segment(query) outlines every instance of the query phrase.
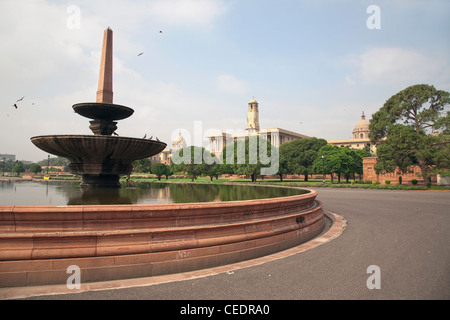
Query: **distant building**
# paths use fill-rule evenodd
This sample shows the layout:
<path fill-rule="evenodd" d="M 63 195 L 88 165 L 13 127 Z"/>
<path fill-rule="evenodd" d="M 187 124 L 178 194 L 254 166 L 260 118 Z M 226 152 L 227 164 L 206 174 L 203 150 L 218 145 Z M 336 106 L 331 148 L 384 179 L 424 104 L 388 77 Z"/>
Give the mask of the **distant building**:
<path fill-rule="evenodd" d="M 10 154 L 0 154 L 0 161 L 15 161 L 16 159 L 16 155 Z"/>
<path fill-rule="evenodd" d="M 222 132 L 213 133 L 209 135 L 209 151 L 219 157 L 220 157 L 224 146 L 231 141 L 235 141 L 238 139 L 244 139 L 250 136 L 259 136 L 269 141 L 274 147 L 279 148 L 284 143 L 297 139 L 309 138 L 308 136 L 280 128 L 260 129 L 259 116 L 259 106 L 257 101 L 253 98 L 248 104 L 247 121 L 245 132 L 233 134 Z"/>
<path fill-rule="evenodd" d="M 173 141 L 172 145 L 172 149 L 166 148 L 168 149 L 165 149 L 160 153 L 151 157 L 150 159 L 151 163 L 163 163 L 169 165 L 170 165 L 171 160 L 172 156 L 176 151 L 185 147 L 186 147 L 186 142 L 184 138 L 182 136 L 180 131 L 178 138 Z"/>
<path fill-rule="evenodd" d="M 336 146 L 347 146 L 353 149 L 365 149 L 369 151 L 373 154 L 376 154 L 376 145 L 372 144 L 370 141 L 369 135 L 370 131 L 369 127 L 370 123 L 369 121 L 365 119 L 365 115 L 363 111 L 360 119 L 355 126 L 352 132 L 352 138 L 346 139 L 328 140 L 328 144 L 329 143 Z"/>

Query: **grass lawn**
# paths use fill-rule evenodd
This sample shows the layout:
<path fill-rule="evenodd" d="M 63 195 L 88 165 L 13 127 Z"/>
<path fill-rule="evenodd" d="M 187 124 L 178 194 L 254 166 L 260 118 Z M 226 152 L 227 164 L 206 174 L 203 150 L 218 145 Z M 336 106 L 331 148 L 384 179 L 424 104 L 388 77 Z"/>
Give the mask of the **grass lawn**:
<path fill-rule="evenodd" d="M 450 187 L 438 186 L 433 186 L 429 189 L 425 186 L 416 185 L 394 184 L 387 185 L 383 184 L 376 184 L 359 181 L 358 180 L 353 183 L 347 183 L 343 179 L 339 185 L 336 178 L 333 184 L 330 180 L 326 180 L 325 184 L 322 183 L 322 179 L 309 179 L 308 183 L 301 179 L 283 179 L 283 182 L 278 179 L 263 179 L 259 177 L 255 183 L 251 183 L 251 179 L 241 178 L 213 178 L 211 181 L 210 177 L 204 176 L 197 177 L 194 182 L 190 177 L 172 176 L 167 180 L 163 176 L 160 181 L 153 175 L 132 174 L 129 181 L 140 182 L 185 183 L 211 183 L 215 184 L 230 183 L 238 183 L 262 185 L 280 185 L 285 186 L 308 187 L 347 188 L 381 189 L 406 190 L 439 190 L 450 191 Z M 62 176 L 58 177 L 51 177 L 50 180 L 80 180 L 80 177 L 74 176 Z M 127 177 L 122 177 L 120 181 L 125 182 Z"/>
<path fill-rule="evenodd" d="M 253 184 L 250 179 L 238 178 L 221 178 L 212 180 L 208 177 L 200 176 L 195 179 L 194 183 L 239 183 L 263 185 L 278 185 L 287 186 L 310 187 L 354 188 L 375 189 L 411 190 L 450 190 L 450 187 L 438 186 L 433 186 L 429 189 L 425 186 L 390 184 L 391 185 L 380 184 L 364 183 L 357 181 L 353 183 L 346 183 L 344 179 L 339 185 L 337 182 L 336 178 L 332 184 L 330 180 L 326 180 L 325 184 L 322 183 L 322 179 L 309 179 L 308 183 L 301 179 L 283 179 L 283 182 L 278 179 L 262 179 L 260 178 Z M 191 178 L 170 177 L 167 181 L 163 176 L 160 182 L 181 183 L 193 183 Z M 132 174 L 130 181 L 137 181 L 158 182 L 158 179 L 151 176 L 143 177 L 145 176 L 133 176 Z"/>

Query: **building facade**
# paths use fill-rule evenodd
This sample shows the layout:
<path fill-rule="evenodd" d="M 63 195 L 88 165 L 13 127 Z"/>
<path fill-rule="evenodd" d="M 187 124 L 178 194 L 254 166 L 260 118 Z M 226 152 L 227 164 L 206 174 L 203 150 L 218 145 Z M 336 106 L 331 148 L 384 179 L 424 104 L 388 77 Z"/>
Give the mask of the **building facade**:
<path fill-rule="evenodd" d="M 0 154 L 0 160 L 3 161 L 15 161 L 16 159 L 16 155 L 10 154 Z"/>
<path fill-rule="evenodd" d="M 287 130 L 280 128 L 261 129 L 259 119 L 259 104 L 254 98 L 248 103 L 247 118 L 247 125 L 245 130 L 241 133 L 235 133 L 217 132 L 209 135 L 209 151 L 219 157 L 220 157 L 224 146 L 233 142 L 239 139 L 244 139 L 250 136 L 259 136 L 269 141 L 274 147 L 279 148 L 284 143 L 297 139 L 309 138 L 308 136 Z"/>
<path fill-rule="evenodd" d="M 347 146 L 353 149 L 365 149 L 372 154 L 376 154 L 376 145 L 372 144 L 369 137 L 370 129 L 369 130 L 370 121 L 366 120 L 364 112 L 362 112 L 361 119 L 355 126 L 352 132 L 352 138 L 346 139 L 328 140 L 328 144 L 329 143 L 336 146 Z"/>

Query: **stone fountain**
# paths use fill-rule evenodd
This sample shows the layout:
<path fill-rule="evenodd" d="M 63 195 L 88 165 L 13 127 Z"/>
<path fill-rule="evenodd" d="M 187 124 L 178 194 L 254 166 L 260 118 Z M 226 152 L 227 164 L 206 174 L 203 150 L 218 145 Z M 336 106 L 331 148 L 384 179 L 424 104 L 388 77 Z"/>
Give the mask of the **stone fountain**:
<path fill-rule="evenodd" d="M 132 161 L 153 156 L 164 150 L 166 143 L 153 140 L 118 136 L 115 132 L 117 130 L 116 121 L 128 118 L 133 114 L 134 110 L 125 106 L 113 104 L 113 86 L 112 67 L 113 57 L 112 30 L 108 27 L 104 32 L 99 81 L 96 102 L 73 104 L 74 111 L 84 117 L 91 119 L 89 127 L 95 135 L 52 135 L 36 136 L 31 138 L 32 143 L 41 149 L 51 154 L 66 158 L 70 161 L 69 172 L 82 176 L 82 187 L 120 187 L 119 176 L 129 175 L 133 169 Z"/>
<path fill-rule="evenodd" d="M 113 281 L 127 279 L 158 276 L 215 267 L 257 258 L 291 248 L 311 240 L 322 233 L 326 227 L 325 213 L 320 201 L 316 200 L 317 191 L 311 189 L 308 193 L 282 197 L 235 201 L 192 203 L 102 205 L 98 204 L 68 205 L 0 205 L 0 298 L 11 292 L 9 287 L 42 286 L 52 286 L 52 290 L 70 290 L 68 270 L 74 266 L 80 267 L 80 281 L 83 285 L 102 281 L 112 281 L 100 284 L 99 288 L 117 283 Z M 114 136 L 117 120 L 127 118 L 134 112 L 131 108 L 112 104 L 112 32 L 109 28 L 105 31 L 97 102 L 76 104 L 72 107 L 78 114 L 92 119 L 90 128 L 95 135 L 55 135 L 32 137 L 32 142 L 43 150 L 69 159 L 71 172 L 83 176 L 83 186 L 119 186 L 119 176 L 131 173 L 133 160 L 152 156 L 162 151 L 167 144 L 157 141 Z M 315 246 L 336 235 L 331 228 Z M 105 191 L 88 189 L 83 192 L 86 196 L 95 191 Z M 110 189 L 108 193 L 114 193 L 119 190 Z M 228 265 L 223 270 L 230 270 Z"/>

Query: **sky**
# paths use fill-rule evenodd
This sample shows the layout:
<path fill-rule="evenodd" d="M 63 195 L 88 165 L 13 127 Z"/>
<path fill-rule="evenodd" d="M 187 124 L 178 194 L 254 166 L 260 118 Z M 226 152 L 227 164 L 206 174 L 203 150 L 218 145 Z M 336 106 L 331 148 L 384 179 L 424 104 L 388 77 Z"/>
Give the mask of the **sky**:
<path fill-rule="evenodd" d="M 109 26 L 113 31 L 113 79 L 114 103 L 134 108 L 134 113 L 130 118 L 119 121 L 117 133 L 122 136 L 141 138 L 145 135 L 156 137 L 170 146 L 181 130 L 189 145 L 207 145 L 207 134 L 212 131 L 245 130 L 248 103 L 253 97 L 259 102 L 260 128 L 280 128 L 327 140 L 349 138 L 363 111 L 369 119 L 392 95 L 414 84 L 430 84 L 441 90 L 450 91 L 450 0 L 317 0 L 98 0 L 94 1 L 0 0 L 0 34 L 2 41 L 0 52 L 0 153 L 15 154 L 18 160 L 37 161 L 46 159 L 48 154 L 34 146 L 29 139 L 34 136 L 56 134 L 91 134 L 88 119 L 74 113 L 71 105 L 83 102 L 95 102 L 100 64 L 103 31 Z"/>

